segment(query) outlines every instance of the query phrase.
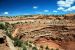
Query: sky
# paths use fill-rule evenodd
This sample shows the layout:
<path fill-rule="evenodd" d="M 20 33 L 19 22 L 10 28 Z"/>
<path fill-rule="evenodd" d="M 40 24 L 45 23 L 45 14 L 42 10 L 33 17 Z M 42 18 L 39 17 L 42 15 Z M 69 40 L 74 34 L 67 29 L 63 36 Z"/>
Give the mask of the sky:
<path fill-rule="evenodd" d="M 12 15 L 10 16 L 15 15 L 25 15 L 38 14 L 62 14 L 71 13 L 75 13 L 75 0 L 0 0 L 0 13 L 1 17 L 3 15 Z"/>

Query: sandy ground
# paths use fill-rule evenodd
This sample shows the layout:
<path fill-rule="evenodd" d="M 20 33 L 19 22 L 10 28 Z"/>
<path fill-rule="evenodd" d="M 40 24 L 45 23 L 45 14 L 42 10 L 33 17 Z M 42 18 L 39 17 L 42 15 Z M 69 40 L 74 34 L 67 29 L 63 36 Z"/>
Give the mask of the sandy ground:
<path fill-rule="evenodd" d="M 17 35 L 19 28 L 16 28 L 14 32 L 12 34 L 13 38 L 14 37 Z"/>
<path fill-rule="evenodd" d="M 14 46 L 14 44 L 13 44 L 11 39 L 7 36 L 6 37 L 6 38 L 8 45 L 10 49 L 11 50 L 17 50 Z"/>
<path fill-rule="evenodd" d="M 58 48 L 60 50 L 65 50 L 63 49 L 57 44 L 53 41 L 51 40 L 47 40 L 44 38 L 40 38 L 37 42 L 36 40 L 36 44 L 37 46 L 41 46 L 41 45 L 45 48 L 47 45 L 50 49 L 54 48 L 52 49 L 57 49 Z"/>
<path fill-rule="evenodd" d="M 0 50 L 10 50 L 10 48 L 6 46 L 2 46 L 2 48 L 0 45 Z"/>

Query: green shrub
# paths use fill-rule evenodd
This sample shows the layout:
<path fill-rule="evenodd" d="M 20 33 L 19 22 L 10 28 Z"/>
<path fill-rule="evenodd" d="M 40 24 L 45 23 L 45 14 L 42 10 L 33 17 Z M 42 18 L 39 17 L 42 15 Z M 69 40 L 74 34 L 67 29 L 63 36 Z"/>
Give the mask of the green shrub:
<path fill-rule="evenodd" d="M 54 50 L 52 47 L 50 50 Z"/>
<path fill-rule="evenodd" d="M 38 50 L 37 47 L 33 47 L 32 50 Z"/>
<path fill-rule="evenodd" d="M 43 46 L 42 45 L 40 46 L 41 50 L 43 50 Z"/>
<path fill-rule="evenodd" d="M 27 50 L 28 49 L 24 46 L 23 45 L 23 50 Z"/>
<path fill-rule="evenodd" d="M 32 47 L 31 43 L 30 45 L 29 43 L 29 47 Z"/>
<path fill-rule="evenodd" d="M 2 23 L 0 23 L 0 29 L 6 29 L 5 25 Z"/>
<path fill-rule="evenodd" d="M 29 41 L 29 43 L 32 43 L 32 41 Z"/>
<path fill-rule="evenodd" d="M 27 40 L 25 43 L 26 47 L 27 46 L 29 45 Z"/>
<path fill-rule="evenodd" d="M 14 39 L 14 46 L 16 46 L 21 47 L 22 45 L 22 41 L 21 41 L 18 39 Z"/>
<path fill-rule="evenodd" d="M 48 50 L 49 50 L 48 46 L 47 45 L 45 49 Z"/>

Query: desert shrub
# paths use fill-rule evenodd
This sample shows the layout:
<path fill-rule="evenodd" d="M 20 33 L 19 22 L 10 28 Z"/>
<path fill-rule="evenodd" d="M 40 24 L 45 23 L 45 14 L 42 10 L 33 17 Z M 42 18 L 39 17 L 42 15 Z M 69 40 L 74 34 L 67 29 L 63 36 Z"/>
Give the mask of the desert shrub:
<path fill-rule="evenodd" d="M 55 50 L 60 50 L 58 48 Z"/>
<path fill-rule="evenodd" d="M 6 35 L 13 40 L 13 38 L 10 32 L 9 33 L 7 29 L 6 31 Z"/>
<path fill-rule="evenodd" d="M 54 50 L 52 47 L 50 50 Z"/>
<path fill-rule="evenodd" d="M 2 23 L 0 23 L 0 29 L 6 29 L 5 25 Z"/>
<path fill-rule="evenodd" d="M 20 22 L 15 23 L 18 24 L 20 24 Z"/>
<path fill-rule="evenodd" d="M 29 43 L 32 43 L 32 41 L 29 41 Z"/>
<path fill-rule="evenodd" d="M 29 43 L 29 47 L 32 47 L 31 43 L 30 45 Z"/>
<path fill-rule="evenodd" d="M 7 22 L 5 22 L 6 29 L 7 28 L 11 25 Z"/>
<path fill-rule="evenodd" d="M 22 45 L 22 41 L 17 38 L 15 39 L 14 40 L 14 46 L 16 46 L 21 47 Z"/>
<path fill-rule="evenodd" d="M 43 50 L 43 46 L 42 45 L 40 46 L 41 50 Z"/>
<path fill-rule="evenodd" d="M 45 49 L 47 50 L 50 50 L 47 45 Z"/>
<path fill-rule="evenodd" d="M 26 42 L 25 40 L 25 43 L 24 43 L 27 47 L 29 45 L 27 40 Z"/>
<path fill-rule="evenodd" d="M 23 46 L 23 50 L 27 50 L 26 46 Z"/>
<path fill-rule="evenodd" d="M 38 50 L 37 47 L 32 47 L 32 50 Z"/>

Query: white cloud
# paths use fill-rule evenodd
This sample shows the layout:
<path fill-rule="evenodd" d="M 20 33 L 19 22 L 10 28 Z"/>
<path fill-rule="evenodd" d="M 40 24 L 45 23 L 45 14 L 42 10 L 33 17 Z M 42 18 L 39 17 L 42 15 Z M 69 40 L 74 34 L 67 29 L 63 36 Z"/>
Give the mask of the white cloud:
<path fill-rule="evenodd" d="M 44 10 L 44 12 L 49 12 L 49 10 Z"/>
<path fill-rule="evenodd" d="M 75 1 L 75 0 L 66 0 L 66 3 L 71 4 L 73 4 Z"/>
<path fill-rule="evenodd" d="M 8 12 L 4 12 L 4 14 L 8 14 Z"/>
<path fill-rule="evenodd" d="M 75 1 L 75 0 L 64 0 L 66 1 L 62 0 L 58 0 L 60 1 L 57 1 L 58 6 L 66 7 L 70 7 Z"/>
<path fill-rule="evenodd" d="M 62 11 L 66 12 L 70 11 L 74 11 L 75 10 L 75 6 L 71 6 L 73 7 L 70 7 L 66 9 L 59 9 Z"/>
<path fill-rule="evenodd" d="M 39 8 L 37 6 L 33 6 L 34 10 L 35 9 Z"/>
<path fill-rule="evenodd" d="M 58 6 L 66 7 L 70 7 L 70 3 L 69 5 L 66 1 L 61 0 L 57 2 Z"/>
<path fill-rule="evenodd" d="M 62 7 L 60 7 L 56 10 L 64 10 L 64 8 Z"/>
<path fill-rule="evenodd" d="M 65 11 L 63 12 L 71 11 L 75 10 L 75 6 L 73 6 L 71 5 L 75 3 L 75 0 L 59 0 L 58 2 L 57 0 L 57 5 L 60 6 L 56 9 L 58 10 Z"/>
<path fill-rule="evenodd" d="M 64 11 L 71 11 L 75 10 L 75 6 L 71 6 L 73 7 L 70 7 Z"/>
<path fill-rule="evenodd" d="M 57 13 L 59 11 L 54 10 L 53 12 Z"/>

